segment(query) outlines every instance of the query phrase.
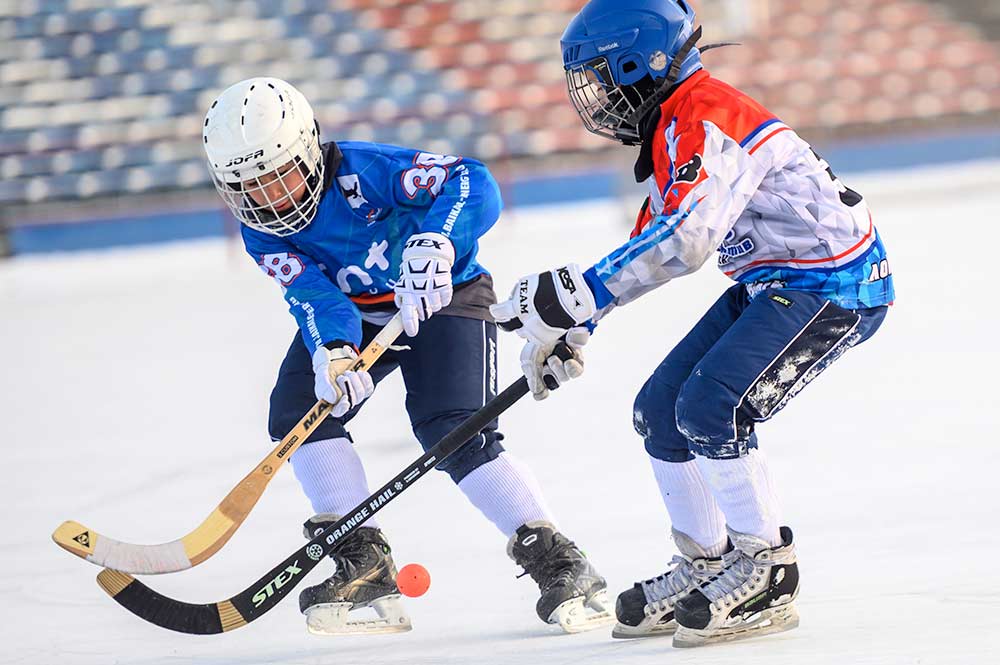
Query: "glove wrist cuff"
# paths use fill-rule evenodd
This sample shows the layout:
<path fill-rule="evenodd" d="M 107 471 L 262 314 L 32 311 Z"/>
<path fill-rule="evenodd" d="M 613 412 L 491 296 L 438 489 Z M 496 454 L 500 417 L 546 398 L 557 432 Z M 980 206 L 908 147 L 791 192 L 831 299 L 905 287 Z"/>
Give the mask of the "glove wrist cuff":
<path fill-rule="evenodd" d="M 567 329 L 584 323 L 592 318 L 597 312 L 596 300 L 594 294 L 587 283 L 578 264 L 568 264 L 551 272 L 553 281 L 552 285 L 566 314 L 572 319 L 572 323 L 566 326 L 564 322 L 556 327 Z M 544 288 L 540 279 L 539 289 Z M 540 312 L 545 320 L 545 313 Z"/>
<path fill-rule="evenodd" d="M 324 342 L 323 347 L 331 351 L 345 347 L 352 349 L 357 353 L 358 347 L 351 342 L 340 339 Z"/>
<path fill-rule="evenodd" d="M 358 353 L 353 344 L 339 340 L 334 342 L 328 342 L 317 348 L 313 355 L 313 370 L 317 373 L 324 371 L 327 366 L 332 362 L 345 359 L 354 360 L 358 358 Z"/>
<path fill-rule="evenodd" d="M 433 258 L 446 261 L 452 265 L 455 260 L 455 250 L 451 241 L 445 236 L 436 232 L 422 232 L 410 236 L 406 242 L 401 256 L 404 261 L 413 258 Z"/>

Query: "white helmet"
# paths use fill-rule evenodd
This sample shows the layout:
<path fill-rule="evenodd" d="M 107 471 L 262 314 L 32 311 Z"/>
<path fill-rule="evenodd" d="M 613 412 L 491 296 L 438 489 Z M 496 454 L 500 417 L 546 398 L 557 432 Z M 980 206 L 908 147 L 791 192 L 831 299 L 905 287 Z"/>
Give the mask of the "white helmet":
<path fill-rule="evenodd" d="M 258 77 L 239 82 L 225 90 L 211 106 L 206 116 L 203 133 L 209 167 L 217 190 L 236 217 L 250 228 L 278 236 L 288 235 L 300 231 L 311 223 L 323 190 L 323 163 L 319 141 L 319 130 L 309 103 L 297 89 L 281 79 Z"/>

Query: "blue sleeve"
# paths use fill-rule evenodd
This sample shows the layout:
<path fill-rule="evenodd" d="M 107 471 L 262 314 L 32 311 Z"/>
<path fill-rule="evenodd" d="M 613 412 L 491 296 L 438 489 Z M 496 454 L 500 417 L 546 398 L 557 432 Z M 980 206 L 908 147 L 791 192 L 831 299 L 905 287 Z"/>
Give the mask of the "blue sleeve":
<path fill-rule="evenodd" d="M 334 284 L 327 277 L 314 260 L 284 239 L 255 231 L 243 226 L 242 234 L 246 250 L 266 274 L 275 279 L 281 288 L 290 311 L 299 325 L 304 342 L 310 353 L 323 344 L 337 340 L 348 342 L 358 348 L 362 337 L 360 313 L 354 303 Z"/>
<path fill-rule="evenodd" d="M 584 272 L 584 277 L 587 284 L 590 288 L 595 297 L 596 306 L 598 310 L 605 308 L 612 303 L 614 297 L 601 280 L 597 272 L 596 266 L 593 266 Z"/>
<path fill-rule="evenodd" d="M 456 250 L 456 261 L 476 249 L 477 241 L 496 223 L 503 206 L 498 185 L 485 165 L 475 160 L 465 158 L 404 150 L 397 154 L 398 175 L 394 178 L 394 197 L 399 205 L 427 209 L 420 231 L 440 233 L 450 239 Z"/>

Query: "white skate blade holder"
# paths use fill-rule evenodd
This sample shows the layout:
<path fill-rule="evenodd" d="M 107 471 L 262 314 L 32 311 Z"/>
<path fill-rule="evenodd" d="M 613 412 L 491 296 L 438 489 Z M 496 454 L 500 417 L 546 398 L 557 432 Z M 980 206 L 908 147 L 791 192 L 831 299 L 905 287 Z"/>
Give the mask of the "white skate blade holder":
<path fill-rule="evenodd" d="M 636 626 L 631 626 L 617 622 L 612 631 L 612 637 L 622 639 L 630 639 L 669 636 L 674 634 L 679 626 L 673 618 L 667 621 L 661 621 L 666 612 L 658 612 L 653 615 L 648 615 Z"/>
<path fill-rule="evenodd" d="M 352 603 L 326 603 L 314 605 L 305 611 L 308 632 L 317 635 L 348 635 L 398 633 L 412 630 L 412 623 L 402 604 L 398 593 L 374 600 L 368 605 L 378 616 L 374 618 L 361 618 L 356 614 L 352 617 L 351 613 L 361 611 L 365 608 L 356 607 L 352 610 Z"/>
<path fill-rule="evenodd" d="M 799 625 L 799 616 L 794 605 L 789 604 L 778 607 L 766 609 L 752 615 L 729 627 L 723 627 L 709 631 L 678 627 L 672 643 L 673 647 L 684 648 L 695 647 L 740 640 L 791 630 Z"/>
<path fill-rule="evenodd" d="M 609 604 L 606 590 L 602 590 L 586 601 L 584 597 L 577 597 L 564 602 L 554 609 L 548 620 L 549 624 L 557 624 L 567 633 L 580 633 L 608 625 L 614 622 L 615 618 L 608 608 Z"/>

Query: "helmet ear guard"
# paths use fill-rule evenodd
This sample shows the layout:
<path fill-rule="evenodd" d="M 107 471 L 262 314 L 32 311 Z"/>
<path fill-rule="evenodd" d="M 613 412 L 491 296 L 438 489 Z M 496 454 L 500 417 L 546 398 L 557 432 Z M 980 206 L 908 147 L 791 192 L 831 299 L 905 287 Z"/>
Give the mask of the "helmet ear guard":
<path fill-rule="evenodd" d="M 668 69 L 666 76 L 656 88 L 632 113 L 625 121 L 631 125 L 638 127 L 643 118 L 654 108 L 658 106 L 669 96 L 670 90 L 678 81 L 683 63 L 702 35 L 702 27 L 698 26 L 673 58 Z"/>

